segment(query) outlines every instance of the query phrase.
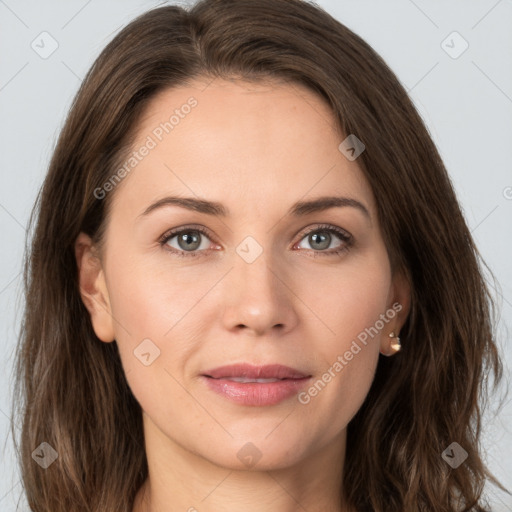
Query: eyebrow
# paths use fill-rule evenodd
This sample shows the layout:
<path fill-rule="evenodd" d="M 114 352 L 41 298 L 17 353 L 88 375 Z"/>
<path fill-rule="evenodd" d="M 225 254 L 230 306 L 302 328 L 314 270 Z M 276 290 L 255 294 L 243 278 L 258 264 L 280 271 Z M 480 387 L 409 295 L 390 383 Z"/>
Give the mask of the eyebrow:
<path fill-rule="evenodd" d="M 189 197 L 169 196 L 158 200 L 147 207 L 139 217 L 146 216 L 155 210 L 168 206 L 178 206 L 193 211 L 209 215 L 222 217 L 224 218 L 230 215 L 229 209 L 219 202 L 211 201 Z M 288 210 L 287 215 L 298 217 L 325 210 L 336 207 L 352 207 L 358 209 L 371 221 L 371 216 L 367 208 L 358 200 L 351 198 L 336 196 L 323 196 L 312 200 L 304 201 L 298 201 Z"/>

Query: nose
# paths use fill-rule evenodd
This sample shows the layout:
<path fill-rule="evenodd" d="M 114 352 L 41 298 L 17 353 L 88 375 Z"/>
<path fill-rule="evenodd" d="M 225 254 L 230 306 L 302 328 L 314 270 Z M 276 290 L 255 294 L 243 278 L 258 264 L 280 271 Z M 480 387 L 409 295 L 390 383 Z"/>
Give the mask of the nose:
<path fill-rule="evenodd" d="M 239 330 L 245 330 L 247 334 L 256 336 L 269 335 L 275 330 L 283 334 L 294 328 L 298 321 L 298 317 L 296 308 L 298 299 L 293 293 L 292 276 L 276 260 L 271 258 L 271 251 L 264 251 L 256 260 L 249 263 L 237 255 L 234 261 L 234 266 L 225 280 L 223 319 L 224 326 L 228 331 Z"/>

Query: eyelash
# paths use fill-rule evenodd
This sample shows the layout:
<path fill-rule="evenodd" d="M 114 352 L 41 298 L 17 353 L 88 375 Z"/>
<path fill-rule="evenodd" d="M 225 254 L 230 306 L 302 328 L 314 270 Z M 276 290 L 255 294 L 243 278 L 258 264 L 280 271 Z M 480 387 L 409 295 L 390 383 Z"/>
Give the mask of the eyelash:
<path fill-rule="evenodd" d="M 313 253 L 314 258 L 318 257 L 340 255 L 348 251 L 353 246 L 353 237 L 345 231 L 332 225 L 326 224 L 316 226 L 301 235 L 300 242 L 311 233 L 318 232 L 324 232 L 333 233 L 342 240 L 345 244 L 337 248 L 325 251 L 310 249 Z M 201 226 L 187 226 L 174 230 L 168 231 L 159 239 L 159 243 L 162 247 L 166 246 L 167 242 L 175 236 L 183 233 L 192 232 L 197 232 L 212 240 L 212 238 L 208 231 Z M 193 257 L 204 256 L 205 250 L 189 252 L 179 250 L 167 246 L 166 250 L 179 257 Z"/>

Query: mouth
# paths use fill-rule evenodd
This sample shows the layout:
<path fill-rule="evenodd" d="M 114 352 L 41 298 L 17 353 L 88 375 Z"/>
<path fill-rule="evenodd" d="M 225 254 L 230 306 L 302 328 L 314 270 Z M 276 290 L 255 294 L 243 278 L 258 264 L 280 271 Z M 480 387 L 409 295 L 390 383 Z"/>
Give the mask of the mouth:
<path fill-rule="evenodd" d="M 282 380 L 286 380 L 288 379 L 266 378 L 258 378 L 254 379 L 241 377 L 233 377 L 227 376 L 221 378 L 226 379 L 234 382 L 245 383 L 260 383 L 277 382 Z M 212 378 L 214 377 L 209 377 Z"/>
<path fill-rule="evenodd" d="M 209 370 L 201 375 L 208 388 L 227 399 L 240 405 L 253 406 L 265 406 L 274 405 L 298 393 L 310 379 L 311 375 L 290 367 L 277 364 L 261 366 L 255 366 L 243 363 L 234 365 L 225 366 Z"/>
<path fill-rule="evenodd" d="M 306 378 L 311 376 L 291 367 L 278 364 L 260 366 L 256 366 L 245 363 L 224 366 L 209 370 L 203 374 L 203 376 L 218 379 L 229 379 L 238 382 L 274 382 L 279 380 L 294 379 L 299 379 Z"/>

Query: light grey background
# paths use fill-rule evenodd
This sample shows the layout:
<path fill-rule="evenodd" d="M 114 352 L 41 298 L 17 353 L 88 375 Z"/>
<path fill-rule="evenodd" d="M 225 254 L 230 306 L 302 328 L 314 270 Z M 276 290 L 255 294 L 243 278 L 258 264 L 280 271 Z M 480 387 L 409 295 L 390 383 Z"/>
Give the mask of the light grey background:
<path fill-rule="evenodd" d="M 499 342 L 505 358 L 505 379 L 509 381 L 512 364 L 512 342 L 510 338 L 512 317 L 512 0 L 451 1 L 401 0 L 321 0 L 318 4 L 365 39 L 383 56 L 405 86 L 425 120 L 447 166 L 479 250 L 502 286 L 496 295 L 502 314 L 499 331 Z M 29 511 L 23 496 L 9 432 L 12 366 L 22 308 L 21 295 L 21 266 L 28 215 L 47 169 L 52 150 L 66 113 L 82 79 L 98 54 L 119 29 L 143 11 L 161 4 L 154 1 L 130 0 L 103 2 L 96 0 L 69 1 L 0 0 L 0 222 L 2 237 L 0 245 L 0 289 L 2 357 L 0 361 L 0 439 L 2 443 L 0 470 L 0 510 L 12 512 L 20 499 L 20 511 Z M 484 444 L 490 469 L 507 488 L 512 490 L 512 401 L 510 393 L 500 414 L 486 418 Z M 488 485 L 487 491 L 495 512 L 512 511 L 512 497 Z M 59 44 L 57 50 L 45 60 L 31 47 L 32 41 L 48 50 L 52 42 L 44 30 Z M 469 48 L 458 56 L 467 43 Z"/>

